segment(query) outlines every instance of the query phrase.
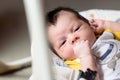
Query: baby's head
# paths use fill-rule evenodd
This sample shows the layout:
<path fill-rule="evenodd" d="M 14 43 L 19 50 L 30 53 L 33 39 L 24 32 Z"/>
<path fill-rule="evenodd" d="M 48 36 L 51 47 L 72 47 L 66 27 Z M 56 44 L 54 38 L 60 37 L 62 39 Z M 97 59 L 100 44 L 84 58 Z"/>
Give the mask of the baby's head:
<path fill-rule="evenodd" d="M 83 40 L 88 40 L 90 43 L 90 45 L 91 47 L 94 43 L 96 39 L 94 32 L 90 26 L 89 21 L 83 17 L 76 11 L 70 8 L 59 7 L 52 11 L 47 14 L 47 28 L 48 40 L 53 51 L 60 57 L 65 60 L 70 60 L 76 58 L 75 53 L 74 55 L 74 51 L 73 49 L 75 43 L 76 45 L 76 42 Z"/>

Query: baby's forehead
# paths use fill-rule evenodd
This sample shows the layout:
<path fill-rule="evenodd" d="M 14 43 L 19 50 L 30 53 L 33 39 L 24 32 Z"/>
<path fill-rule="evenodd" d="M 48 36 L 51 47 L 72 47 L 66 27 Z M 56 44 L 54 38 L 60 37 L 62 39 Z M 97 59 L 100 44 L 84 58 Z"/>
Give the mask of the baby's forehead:
<path fill-rule="evenodd" d="M 47 35 L 49 40 L 53 40 L 51 39 L 55 36 L 57 35 L 55 35 L 57 31 L 55 30 L 57 30 L 55 25 L 49 25 L 47 29 Z"/>
<path fill-rule="evenodd" d="M 73 12 L 63 10 L 61 11 L 60 11 L 58 16 L 65 15 L 67 15 L 77 17 Z"/>
<path fill-rule="evenodd" d="M 50 25 L 48 28 L 48 36 L 52 38 L 57 38 L 55 37 L 61 34 L 57 34 L 60 32 L 60 28 L 55 25 Z"/>
<path fill-rule="evenodd" d="M 58 13 L 62 15 L 71 13 L 73 12 L 62 10 Z"/>

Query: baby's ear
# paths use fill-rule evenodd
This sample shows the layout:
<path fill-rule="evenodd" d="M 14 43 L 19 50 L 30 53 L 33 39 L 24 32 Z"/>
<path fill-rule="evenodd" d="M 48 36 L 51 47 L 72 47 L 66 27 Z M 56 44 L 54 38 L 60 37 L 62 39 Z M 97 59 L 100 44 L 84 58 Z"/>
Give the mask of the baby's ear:
<path fill-rule="evenodd" d="M 95 26 L 97 26 L 97 24 L 95 20 L 96 19 L 93 19 L 89 20 L 90 25 Z"/>
<path fill-rule="evenodd" d="M 93 19 L 89 20 L 89 22 L 90 26 L 95 33 L 96 33 L 97 25 L 94 19 Z"/>
<path fill-rule="evenodd" d="M 95 33 L 96 30 L 96 26 L 90 24 L 90 26 Z"/>

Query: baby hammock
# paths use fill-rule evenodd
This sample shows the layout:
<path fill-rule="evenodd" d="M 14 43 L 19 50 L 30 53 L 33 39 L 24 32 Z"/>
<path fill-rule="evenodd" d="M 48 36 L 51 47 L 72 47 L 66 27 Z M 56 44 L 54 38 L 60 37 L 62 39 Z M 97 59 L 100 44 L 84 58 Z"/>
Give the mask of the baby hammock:
<path fill-rule="evenodd" d="M 25 9 L 29 28 L 31 40 L 31 44 L 32 46 L 31 48 L 33 65 L 32 68 L 32 74 L 33 72 L 31 80 L 54 80 L 52 79 L 57 80 L 79 80 L 80 76 L 82 75 L 81 71 L 75 71 L 71 69 L 65 67 L 57 66 L 51 67 L 53 68 L 53 72 L 51 72 L 50 67 L 49 58 L 47 54 L 48 52 L 48 48 L 47 50 L 44 28 L 45 28 L 44 25 L 45 27 L 44 16 L 43 18 L 44 14 L 43 6 L 43 0 L 24 0 Z M 102 10 L 92 9 L 94 10 L 83 11 L 85 12 L 81 12 L 79 13 L 85 17 L 85 18 L 90 19 L 91 17 L 103 19 L 103 18 L 107 20 L 112 20 L 114 21 L 118 19 L 119 18 L 120 18 L 119 12 L 118 15 L 116 11 L 112 11 L 112 13 L 111 12 L 110 10 L 105 11 L 106 10 Z M 106 17 L 106 15 L 111 15 L 111 14 L 115 14 L 112 16 Z M 104 13 L 105 15 L 103 15 L 103 13 L 104 11 L 106 13 Z M 53 73 L 53 79 L 51 73 Z M 91 80 L 93 79 L 88 79 Z M 54 62 L 56 62 L 55 60 Z M 100 16 L 97 16 L 98 15 Z"/>

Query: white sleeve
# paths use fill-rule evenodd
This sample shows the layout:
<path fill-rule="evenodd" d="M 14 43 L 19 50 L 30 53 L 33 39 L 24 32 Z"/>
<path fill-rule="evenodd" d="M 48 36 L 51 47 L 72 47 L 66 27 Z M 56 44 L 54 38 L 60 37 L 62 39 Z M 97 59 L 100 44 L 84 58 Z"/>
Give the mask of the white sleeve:
<path fill-rule="evenodd" d="M 103 34 L 98 38 L 101 40 L 114 39 L 115 38 L 113 34 L 110 32 L 103 32 Z"/>

